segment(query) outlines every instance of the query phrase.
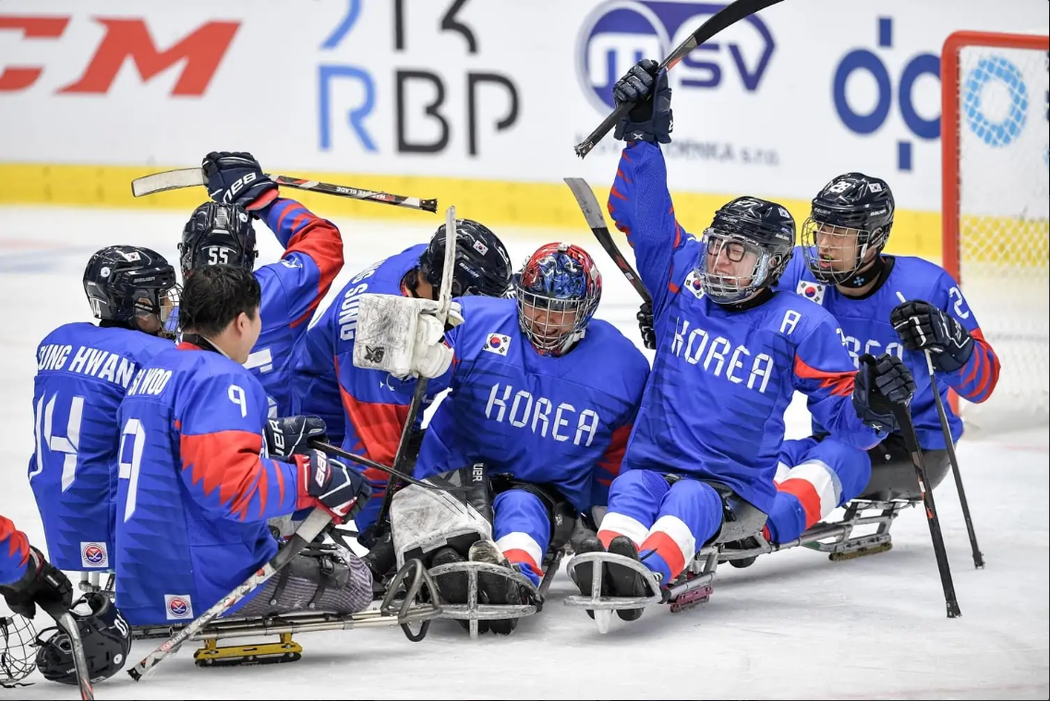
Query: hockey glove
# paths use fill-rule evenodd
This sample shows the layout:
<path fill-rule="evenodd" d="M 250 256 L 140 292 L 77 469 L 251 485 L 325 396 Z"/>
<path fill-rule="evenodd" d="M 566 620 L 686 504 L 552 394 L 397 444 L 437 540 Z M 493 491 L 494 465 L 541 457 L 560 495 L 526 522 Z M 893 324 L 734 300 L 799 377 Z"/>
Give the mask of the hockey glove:
<path fill-rule="evenodd" d="M 636 315 L 644 347 L 651 350 L 656 350 L 657 346 L 654 325 L 654 316 L 651 302 L 644 302 L 640 307 Z"/>
<path fill-rule="evenodd" d="M 933 305 L 921 300 L 915 300 L 898 305 L 891 313 L 890 320 L 900 337 L 905 348 L 911 351 L 930 351 L 932 361 L 936 368 L 947 373 L 955 372 L 968 362 L 973 352 L 974 342 L 968 331 L 955 319 Z"/>
<path fill-rule="evenodd" d="M 298 415 L 267 420 L 264 430 L 264 435 L 268 452 L 271 457 L 281 458 L 296 454 L 305 454 L 310 449 L 309 441 L 315 439 L 327 441 L 325 423 L 321 418 L 313 416 Z"/>
<path fill-rule="evenodd" d="M 211 152 L 202 160 L 202 167 L 206 177 L 209 195 L 215 202 L 238 205 L 250 212 L 266 208 L 278 195 L 278 186 L 262 171 L 258 161 L 248 152 Z"/>
<path fill-rule="evenodd" d="M 12 612 L 30 619 L 34 618 L 37 604 L 44 609 L 61 608 L 68 609 L 72 601 L 73 587 L 66 575 L 49 563 L 41 552 L 35 548 L 31 548 L 31 553 L 25 575 L 18 582 L 0 587 L 0 592 L 4 597 L 8 606 Z"/>
<path fill-rule="evenodd" d="M 307 508 L 311 506 L 319 506 L 331 514 L 334 522 L 338 524 L 351 519 L 359 512 L 372 493 L 369 483 L 362 475 L 341 461 L 329 456 L 318 450 L 311 450 L 301 457 L 300 465 L 301 469 L 300 496 L 297 508 Z"/>
<path fill-rule="evenodd" d="M 631 68 L 613 87 L 614 104 L 618 105 L 627 102 L 635 103 L 626 117 L 620 120 L 614 131 L 614 138 L 626 141 L 647 141 L 653 143 L 671 143 L 670 135 L 673 129 L 673 116 L 671 106 L 671 90 L 668 85 L 666 69 L 657 73 L 658 62 L 649 59 L 644 59 Z"/>
<path fill-rule="evenodd" d="M 898 357 L 883 353 L 877 360 L 868 353 L 860 357 L 860 368 L 856 374 L 852 402 L 857 415 L 865 423 L 878 431 L 894 431 L 897 427 L 893 413 L 894 405 L 909 405 L 916 388 L 913 377 L 907 367 Z"/>

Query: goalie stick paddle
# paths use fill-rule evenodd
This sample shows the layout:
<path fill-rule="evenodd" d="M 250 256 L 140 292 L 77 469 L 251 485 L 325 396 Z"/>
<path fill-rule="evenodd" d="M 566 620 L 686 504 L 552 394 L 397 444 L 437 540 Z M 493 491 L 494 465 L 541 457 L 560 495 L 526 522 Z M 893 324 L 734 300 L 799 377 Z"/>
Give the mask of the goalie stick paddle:
<path fill-rule="evenodd" d="M 416 379 L 416 384 L 396 453 L 390 479 L 388 479 L 386 490 L 376 521 L 377 532 L 386 528 L 396 484 L 394 472 L 404 474 L 411 471 L 409 450 L 410 438 L 419 412 L 426 395 L 428 380 L 424 376 Z M 451 304 L 451 293 L 455 266 L 457 239 L 456 211 L 454 205 L 446 209 L 445 236 L 445 251 L 436 317 L 444 326 Z"/>
<path fill-rule="evenodd" d="M 437 212 L 437 200 L 411 197 L 298 178 L 282 175 L 268 174 L 267 176 L 281 186 L 390 205 L 430 212 Z M 188 168 L 162 172 L 137 178 L 132 181 L 132 192 L 136 198 L 163 191 L 206 185 L 207 180 L 202 168 Z"/>
<path fill-rule="evenodd" d="M 613 261 L 632 285 L 644 302 L 652 303 L 651 297 L 635 271 L 616 245 L 612 238 L 599 204 L 591 188 L 585 179 L 566 177 L 564 180 L 572 192 L 585 218 L 587 224 L 601 245 Z"/>
<path fill-rule="evenodd" d="M 983 554 L 979 549 L 965 491 L 963 485 L 946 412 L 936 379 L 931 353 L 928 349 L 924 351 L 931 387 L 933 393 L 946 448 L 958 494 L 971 547 L 972 558 L 976 569 L 983 569 L 985 565 Z M 899 290 L 895 293 L 902 304 L 908 301 Z"/>
<path fill-rule="evenodd" d="M 783 1 L 781 0 L 736 0 L 712 16 L 690 35 L 659 64 L 658 70 L 671 69 L 688 53 L 728 27 L 766 8 Z M 620 103 L 585 140 L 575 146 L 575 153 L 583 159 L 605 135 L 634 107 L 636 103 Z"/>
<path fill-rule="evenodd" d="M 197 618 L 177 632 L 127 672 L 136 681 L 143 679 L 161 662 L 180 648 L 182 644 L 201 631 L 215 619 L 228 611 L 271 578 L 294 558 L 319 534 L 327 527 L 331 520 L 329 513 L 320 508 L 315 508 L 300 525 L 294 534 L 278 551 L 272 558 L 246 580 Z"/>

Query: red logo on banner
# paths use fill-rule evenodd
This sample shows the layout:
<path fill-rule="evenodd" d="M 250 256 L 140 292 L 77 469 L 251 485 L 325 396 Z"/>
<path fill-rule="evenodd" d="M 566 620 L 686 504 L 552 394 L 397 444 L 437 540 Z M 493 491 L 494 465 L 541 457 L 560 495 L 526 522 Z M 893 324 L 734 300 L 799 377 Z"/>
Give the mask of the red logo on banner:
<path fill-rule="evenodd" d="M 140 18 L 94 18 L 107 30 L 79 79 L 55 91 L 59 93 L 88 94 L 107 94 L 125 61 L 131 59 L 144 83 L 176 64 L 183 64 L 171 95 L 201 97 L 207 89 L 239 27 L 239 22 L 225 21 L 210 21 L 198 27 L 166 49 L 160 50 L 154 42 L 144 20 Z M 60 39 L 69 22 L 70 17 L 33 17 L 0 15 L 0 30 L 20 30 L 25 39 Z M 45 68 L 38 66 L 6 66 L 0 73 L 0 91 L 19 91 L 30 87 L 38 80 Z"/>

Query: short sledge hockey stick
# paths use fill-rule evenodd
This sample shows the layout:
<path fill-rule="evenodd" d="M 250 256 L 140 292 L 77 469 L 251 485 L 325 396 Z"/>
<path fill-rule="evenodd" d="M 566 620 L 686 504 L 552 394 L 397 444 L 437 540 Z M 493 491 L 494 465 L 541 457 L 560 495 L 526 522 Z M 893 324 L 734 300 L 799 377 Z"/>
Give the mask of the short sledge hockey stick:
<path fill-rule="evenodd" d="M 83 643 L 76 619 L 69 611 L 60 605 L 43 607 L 45 610 L 67 634 L 69 638 L 75 673 L 82 701 L 93 701 L 95 698 L 90 677 L 90 670 L 87 663 Z"/>
<path fill-rule="evenodd" d="M 736 0 L 712 16 L 706 21 L 667 56 L 658 66 L 658 70 L 671 69 L 686 55 L 696 47 L 706 42 L 723 30 L 757 12 L 778 3 L 783 0 Z M 583 159 L 605 135 L 634 107 L 636 103 L 620 103 L 585 140 L 574 147 L 575 153 Z"/>
<path fill-rule="evenodd" d="M 281 175 L 268 174 L 267 176 L 281 186 L 390 205 L 430 212 L 437 212 L 437 199 L 423 199 L 327 183 Z M 173 170 L 140 177 L 132 180 L 132 191 L 135 198 L 163 191 L 206 185 L 207 180 L 202 169 L 198 167 Z"/>

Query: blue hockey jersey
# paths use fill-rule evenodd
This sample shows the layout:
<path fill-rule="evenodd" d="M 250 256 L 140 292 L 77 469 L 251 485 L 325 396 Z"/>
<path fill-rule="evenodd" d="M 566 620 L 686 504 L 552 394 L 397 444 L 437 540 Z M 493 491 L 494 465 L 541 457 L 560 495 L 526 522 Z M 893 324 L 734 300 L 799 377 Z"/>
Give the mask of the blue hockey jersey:
<path fill-rule="evenodd" d="M 304 335 L 315 310 L 328 291 L 343 266 L 343 244 L 339 230 L 334 224 L 318 217 L 294 200 L 279 197 L 261 212 L 267 225 L 286 250 L 280 261 L 262 266 L 254 272 L 262 290 L 260 313 L 262 320 L 262 331 L 245 365 L 262 384 L 267 394 L 270 416 L 293 415 L 292 376 L 294 365 L 294 348 Z"/>
<path fill-rule="evenodd" d="M 0 585 L 9 585 L 17 582 L 25 575 L 30 556 L 30 549 L 28 540 L 25 534 L 16 528 L 12 521 L 0 515 Z"/>
<path fill-rule="evenodd" d="M 903 360 L 915 378 L 916 390 L 910 409 L 920 446 L 925 449 L 945 449 L 945 444 L 924 352 L 905 351 L 890 321 L 891 311 L 903 301 L 924 300 L 955 318 L 974 338 L 974 351 L 968 362 L 953 374 L 937 371 L 936 378 L 949 421 L 953 442 L 962 436 L 963 425 L 948 403 L 948 393 L 951 388 L 970 402 L 981 403 L 990 396 L 998 380 L 1000 362 L 990 344 L 985 340 L 975 317 L 966 302 L 958 285 L 942 267 L 920 258 L 902 256 L 892 257 L 892 268 L 884 282 L 866 297 L 859 299 L 841 294 L 834 285 L 818 282 L 808 268 L 802 248 L 796 247 L 792 260 L 778 286 L 786 292 L 795 292 L 821 305 L 835 317 L 841 330 L 843 344 L 856 364 L 862 354 L 892 353 Z M 814 427 L 815 432 L 827 432 L 815 418 Z"/>
<path fill-rule="evenodd" d="M 488 465 L 491 473 L 508 473 L 522 481 L 553 486 L 582 513 L 594 504 L 607 505 L 608 487 L 617 474 L 649 372 L 648 361 L 635 345 L 605 320 L 592 319 L 582 340 L 561 358 L 539 355 L 521 331 L 515 299 L 468 297 L 459 299 L 465 321 L 445 334 L 445 340 L 455 351 L 453 363 L 444 376 L 431 380 L 427 390 L 452 389 L 437 408 L 423 440 L 415 473 L 420 478 L 482 461 Z"/>
<path fill-rule="evenodd" d="M 365 445 L 364 437 L 351 426 L 349 440 L 344 443 L 347 432 L 346 424 L 356 418 L 359 423 L 366 424 L 355 395 L 351 390 L 347 409 L 341 395 L 339 378 L 336 369 L 336 357 L 339 352 L 339 340 L 349 344 L 351 354 L 360 296 L 365 293 L 402 294 L 401 282 L 405 274 L 417 265 L 420 256 L 428 246 L 421 244 L 409 248 L 401 253 L 376 263 L 355 275 L 342 289 L 334 301 L 312 322 L 295 349 L 294 371 L 292 375 L 293 413 L 315 415 L 325 420 L 329 439 L 332 443 L 363 455 L 371 446 L 373 454 L 383 452 L 377 445 Z M 372 381 L 365 389 L 364 403 L 384 403 L 391 399 L 385 394 L 377 399 L 369 392 L 376 383 Z M 348 379 L 347 390 L 353 389 Z M 366 370 L 357 372 L 374 373 Z"/>
<path fill-rule="evenodd" d="M 91 569 L 108 570 L 113 568 L 116 488 L 116 460 L 120 431 L 116 412 L 138 368 L 148 364 L 156 354 L 175 347 L 171 341 L 124 328 L 96 326 L 90 323 L 69 323 L 58 328 L 46 336 L 38 346 L 33 398 L 35 449 L 28 466 L 28 477 L 41 516 L 50 560 L 60 569 L 77 571 Z"/>
<path fill-rule="evenodd" d="M 268 405 L 262 386 L 244 367 L 220 354 L 185 343 L 158 355 L 150 365 L 137 374 L 119 411 L 121 434 L 117 512 L 116 605 L 132 625 L 188 622 L 208 609 L 275 554 L 277 547 L 266 520 L 315 505 L 301 485 L 300 465 L 266 458 L 262 434 Z"/>
<path fill-rule="evenodd" d="M 703 245 L 684 231 L 676 220 L 666 181 L 666 167 L 660 148 L 645 141 L 625 146 L 609 200 L 610 214 L 633 246 L 640 276 L 653 298 L 655 329 L 659 342 L 650 379 L 623 462 L 623 469 L 644 469 L 687 474 L 725 484 L 750 503 L 768 514 L 775 494 L 774 477 L 785 432 L 784 413 L 796 389 L 808 395 L 810 411 L 842 439 L 860 448 L 872 447 L 880 437 L 859 419 L 851 404 L 855 368 L 839 337 L 834 318 L 820 307 L 796 295 L 778 293 L 763 304 L 741 311 L 730 311 L 706 298 L 694 271 Z"/>

